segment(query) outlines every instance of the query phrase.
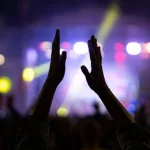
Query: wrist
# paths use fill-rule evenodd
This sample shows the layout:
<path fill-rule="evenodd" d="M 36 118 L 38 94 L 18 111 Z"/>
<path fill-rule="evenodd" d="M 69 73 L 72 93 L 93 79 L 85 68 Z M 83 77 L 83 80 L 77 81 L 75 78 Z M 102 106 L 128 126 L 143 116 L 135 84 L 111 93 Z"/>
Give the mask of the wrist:
<path fill-rule="evenodd" d="M 48 76 L 45 82 L 46 84 L 49 88 L 50 89 L 54 91 L 55 91 L 58 85 L 56 84 L 54 80 L 53 80 L 49 77 Z"/>

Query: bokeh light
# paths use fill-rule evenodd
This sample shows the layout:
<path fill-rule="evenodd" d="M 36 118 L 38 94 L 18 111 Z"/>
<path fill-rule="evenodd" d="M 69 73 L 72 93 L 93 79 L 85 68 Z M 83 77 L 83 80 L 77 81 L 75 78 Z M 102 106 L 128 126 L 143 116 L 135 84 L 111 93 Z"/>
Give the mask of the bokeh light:
<path fill-rule="evenodd" d="M 23 72 L 22 76 L 24 81 L 29 82 L 33 81 L 35 74 L 34 75 L 34 70 L 31 68 L 25 68 L 23 71 Z"/>
<path fill-rule="evenodd" d="M 60 117 L 64 117 L 68 115 L 69 112 L 68 112 L 67 108 L 63 107 L 60 107 L 57 111 L 57 115 Z"/>
<path fill-rule="evenodd" d="M 71 49 L 71 44 L 68 42 L 64 42 L 62 43 L 61 44 L 61 48 L 66 49 Z"/>
<path fill-rule="evenodd" d="M 3 65 L 5 61 L 5 57 L 1 54 L 0 55 L 0 65 Z"/>
<path fill-rule="evenodd" d="M 135 42 L 131 42 L 127 44 L 126 49 L 127 53 L 131 55 L 138 55 L 141 51 L 141 45 L 139 43 Z"/>
<path fill-rule="evenodd" d="M 36 63 L 38 56 L 37 51 L 35 49 L 31 48 L 27 49 L 27 60 L 28 64 L 32 64 Z"/>
<path fill-rule="evenodd" d="M 76 44 L 75 42 L 73 49 L 76 54 L 86 54 L 88 51 L 88 47 L 87 43 L 83 42 L 77 42 Z"/>
<path fill-rule="evenodd" d="M 116 52 L 115 55 L 115 61 L 119 63 L 123 63 L 124 62 L 126 58 L 126 54 L 123 52 Z"/>
<path fill-rule="evenodd" d="M 12 86 L 12 84 L 11 80 L 7 77 L 0 77 L 0 93 L 6 94 L 7 93 L 11 90 Z"/>
<path fill-rule="evenodd" d="M 52 43 L 48 41 L 43 41 L 45 42 L 41 42 L 40 45 L 40 49 L 44 51 L 48 51 L 46 50 L 51 49 Z"/>
<path fill-rule="evenodd" d="M 145 49 L 149 54 L 150 52 L 150 41 L 149 43 L 145 43 Z"/>
<path fill-rule="evenodd" d="M 122 43 L 118 42 L 116 43 L 115 43 L 114 47 L 115 51 L 123 51 L 124 49 L 124 45 Z"/>

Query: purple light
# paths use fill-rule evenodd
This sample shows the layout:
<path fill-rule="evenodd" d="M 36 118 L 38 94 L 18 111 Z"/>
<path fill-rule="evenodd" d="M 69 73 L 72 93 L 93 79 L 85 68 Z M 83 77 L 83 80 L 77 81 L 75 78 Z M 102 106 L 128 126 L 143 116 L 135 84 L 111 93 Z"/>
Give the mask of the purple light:
<path fill-rule="evenodd" d="M 27 51 L 27 56 L 26 54 L 27 59 L 27 63 L 30 65 L 34 64 L 35 63 L 36 63 L 38 55 L 36 50 L 35 49 L 29 48 Z"/>
<path fill-rule="evenodd" d="M 127 53 L 131 55 L 138 55 L 141 51 L 141 47 L 139 43 L 135 42 L 131 42 L 127 44 L 126 49 Z"/>

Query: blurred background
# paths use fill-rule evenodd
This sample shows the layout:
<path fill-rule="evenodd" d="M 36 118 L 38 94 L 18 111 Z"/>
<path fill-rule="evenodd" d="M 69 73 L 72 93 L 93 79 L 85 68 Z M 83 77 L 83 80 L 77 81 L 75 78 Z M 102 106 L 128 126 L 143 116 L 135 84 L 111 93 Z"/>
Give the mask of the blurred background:
<path fill-rule="evenodd" d="M 14 94 L 16 98 L 15 101 L 15 108 L 22 113 L 30 106 L 34 103 L 41 89 L 47 75 L 50 59 L 51 51 L 51 47 L 56 28 L 61 29 L 61 53 L 64 49 L 68 53 L 67 68 L 64 80 L 60 85 L 55 95 L 51 110 L 51 113 L 65 116 L 68 115 L 80 115 L 78 116 L 90 115 L 94 113 L 93 103 L 98 101 L 102 113 L 107 113 L 105 108 L 94 92 L 90 90 L 80 70 L 80 66 L 84 64 L 90 68 L 87 45 L 86 42 L 93 33 L 97 37 L 99 46 L 100 44 L 103 57 L 103 67 L 106 80 L 110 88 L 128 111 L 132 114 L 134 114 L 135 110 L 149 100 L 150 96 L 150 71 L 149 67 L 150 59 L 150 21 L 149 0 L 121 0 L 116 1 L 108 0 L 88 0 L 84 1 L 76 0 L 77 1 L 69 0 L 62 1 L 54 0 L 49 1 L 45 0 L 40 1 L 34 0 L 7 0 L 3 0 L 0 5 L 0 93 L 5 94 Z"/>

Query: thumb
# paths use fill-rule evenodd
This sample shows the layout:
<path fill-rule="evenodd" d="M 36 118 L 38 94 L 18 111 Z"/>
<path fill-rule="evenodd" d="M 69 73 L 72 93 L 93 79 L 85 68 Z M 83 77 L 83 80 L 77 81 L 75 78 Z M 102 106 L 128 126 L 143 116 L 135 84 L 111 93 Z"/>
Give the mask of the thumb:
<path fill-rule="evenodd" d="M 90 82 L 91 78 L 91 76 L 87 68 L 88 67 L 82 66 L 81 65 L 81 70 L 85 76 L 88 83 Z"/>

